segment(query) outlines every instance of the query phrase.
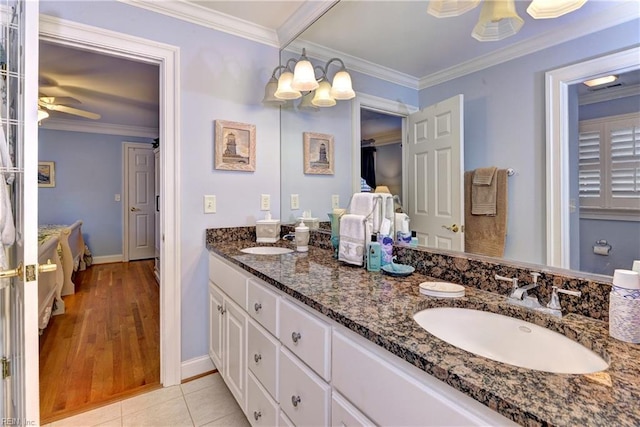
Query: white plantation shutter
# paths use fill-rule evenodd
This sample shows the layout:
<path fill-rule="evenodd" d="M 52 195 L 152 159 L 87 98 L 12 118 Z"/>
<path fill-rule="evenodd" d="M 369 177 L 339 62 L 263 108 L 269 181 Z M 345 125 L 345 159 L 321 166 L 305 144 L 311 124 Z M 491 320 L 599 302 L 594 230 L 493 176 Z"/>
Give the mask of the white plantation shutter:
<path fill-rule="evenodd" d="M 640 210 L 640 114 L 617 116 L 580 122 L 579 141 L 579 184 L 580 206 L 586 208 L 636 210 Z"/>

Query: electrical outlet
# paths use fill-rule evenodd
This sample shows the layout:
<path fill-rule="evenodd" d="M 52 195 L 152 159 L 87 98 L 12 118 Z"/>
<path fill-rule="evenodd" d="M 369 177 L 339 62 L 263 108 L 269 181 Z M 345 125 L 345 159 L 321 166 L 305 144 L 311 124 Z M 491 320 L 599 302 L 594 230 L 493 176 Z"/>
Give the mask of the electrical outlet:
<path fill-rule="evenodd" d="M 217 206 L 216 200 L 216 196 L 214 195 L 205 195 L 204 198 L 204 213 L 216 213 Z"/>
<path fill-rule="evenodd" d="M 114 199 L 116 202 L 120 202 L 121 200 L 121 195 L 119 194 L 115 194 Z"/>
<path fill-rule="evenodd" d="M 335 194 L 331 196 L 331 199 L 332 209 L 335 209 L 340 207 L 339 199 L 339 195 L 338 195 Z"/>
<path fill-rule="evenodd" d="M 260 204 L 260 209 L 263 211 L 269 211 L 270 209 L 270 195 L 268 194 L 263 194 L 261 195 Z"/>
<path fill-rule="evenodd" d="M 292 211 L 293 210 L 298 210 L 299 208 L 299 195 L 297 194 L 291 194 L 291 199 L 290 203 Z"/>

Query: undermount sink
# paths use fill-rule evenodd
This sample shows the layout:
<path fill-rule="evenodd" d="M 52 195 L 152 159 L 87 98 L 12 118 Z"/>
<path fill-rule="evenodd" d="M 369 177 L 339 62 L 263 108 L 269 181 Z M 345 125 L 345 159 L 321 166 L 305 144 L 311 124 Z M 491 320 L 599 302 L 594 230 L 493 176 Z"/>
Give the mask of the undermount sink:
<path fill-rule="evenodd" d="M 424 329 L 441 340 L 467 351 L 496 361 L 534 370 L 568 374 L 584 374 L 597 372 L 607 369 L 608 363 L 591 350 L 563 335 L 532 323 L 498 314 L 470 309 L 451 307 L 439 307 L 423 310 L 414 314 L 415 321 Z"/>
<path fill-rule="evenodd" d="M 254 247 L 250 247 L 241 249 L 240 251 L 245 253 L 257 255 L 278 255 L 285 254 L 293 252 L 293 250 L 288 248 L 267 246 L 258 246 Z"/>

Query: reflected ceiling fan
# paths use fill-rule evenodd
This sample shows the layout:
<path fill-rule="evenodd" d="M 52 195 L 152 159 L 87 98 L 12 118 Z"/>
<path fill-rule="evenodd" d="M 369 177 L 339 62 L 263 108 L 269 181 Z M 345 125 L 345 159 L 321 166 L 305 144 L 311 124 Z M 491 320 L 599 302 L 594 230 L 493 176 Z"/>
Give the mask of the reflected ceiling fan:
<path fill-rule="evenodd" d="M 100 114 L 95 113 L 65 105 L 66 104 L 80 104 L 80 101 L 71 97 L 60 97 L 40 96 L 38 100 L 39 120 L 41 120 L 41 112 L 47 113 L 45 118 L 48 117 L 47 110 L 60 112 L 78 116 L 93 120 L 97 120 L 101 118 Z"/>

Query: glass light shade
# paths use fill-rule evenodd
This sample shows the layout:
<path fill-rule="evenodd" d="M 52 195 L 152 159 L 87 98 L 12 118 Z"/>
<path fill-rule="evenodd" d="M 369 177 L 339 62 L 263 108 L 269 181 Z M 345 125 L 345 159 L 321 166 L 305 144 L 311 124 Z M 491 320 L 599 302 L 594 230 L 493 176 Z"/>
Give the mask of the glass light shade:
<path fill-rule="evenodd" d="M 602 77 L 593 79 L 585 81 L 582 83 L 589 87 L 593 87 L 611 83 L 617 80 L 617 76 L 613 75 L 610 75 Z"/>
<path fill-rule="evenodd" d="M 331 89 L 330 94 L 335 100 L 347 100 L 351 99 L 355 97 L 355 93 L 352 88 L 351 78 L 348 72 L 345 69 L 338 71 L 334 77 Z"/>
<path fill-rule="evenodd" d="M 37 116 L 37 121 L 39 122 L 49 117 L 49 113 L 46 111 L 39 108 L 38 107 Z"/>
<path fill-rule="evenodd" d="M 311 91 L 304 95 L 303 95 L 297 108 L 300 110 L 307 110 L 316 111 L 320 109 L 316 106 L 312 104 L 312 101 L 315 96 L 315 91 Z"/>
<path fill-rule="evenodd" d="M 301 97 L 301 93 L 291 87 L 294 75 L 291 71 L 283 72 L 278 80 L 278 87 L 274 95 L 276 98 L 288 100 L 291 99 L 297 99 Z"/>
<path fill-rule="evenodd" d="M 440 18 L 458 16 L 476 7 L 480 2 L 480 0 L 430 0 L 428 5 L 427 12 L 433 16 Z"/>
<path fill-rule="evenodd" d="M 498 41 L 515 34 L 519 31 L 525 21 L 517 15 L 514 0 L 485 0 L 481 10 L 478 22 L 474 28 L 472 33 L 472 37 L 479 41 Z"/>
<path fill-rule="evenodd" d="M 304 59 L 300 59 L 297 63 L 294 70 L 294 75 L 293 80 L 291 86 L 294 90 L 303 91 L 310 91 L 314 90 L 319 86 L 316 80 L 314 71 L 313 66 L 310 61 Z"/>
<path fill-rule="evenodd" d="M 527 13 L 535 19 L 544 19 L 555 18 L 574 11 L 583 6 L 587 0 L 533 0 L 527 8 Z"/>
<path fill-rule="evenodd" d="M 312 101 L 312 104 L 319 107 L 330 107 L 336 105 L 336 101 L 331 95 L 331 84 L 326 80 L 324 80 L 319 83 L 319 87 L 315 90 L 315 95 Z"/>
<path fill-rule="evenodd" d="M 286 103 L 286 100 L 275 97 L 275 93 L 277 89 L 278 85 L 278 80 L 272 77 L 269 81 L 265 87 L 265 94 L 262 103 L 266 105 L 278 106 Z"/>

